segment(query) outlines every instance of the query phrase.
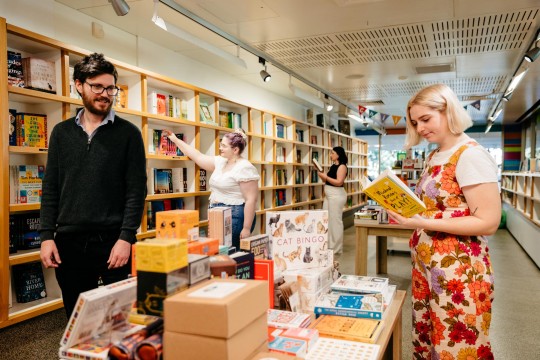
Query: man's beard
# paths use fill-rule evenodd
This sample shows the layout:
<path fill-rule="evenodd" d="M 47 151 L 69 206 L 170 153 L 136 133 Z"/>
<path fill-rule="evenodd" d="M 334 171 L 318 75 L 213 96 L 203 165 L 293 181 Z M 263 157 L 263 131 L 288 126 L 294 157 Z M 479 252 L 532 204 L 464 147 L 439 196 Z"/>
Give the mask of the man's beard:
<path fill-rule="evenodd" d="M 83 104 L 86 109 L 87 110 L 91 113 L 101 116 L 105 116 L 109 113 L 111 109 L 113 104 L 113 100 L 111 98 L 107 97 L 101 96 L 98 98 L 94 98 L 94 95 L 88 96 L 83 91 L 82 98 Z M 104 109 L 100 107 L 99 108 L 94 105 L 95 102 L 99 102 L 102 100 L 106 100 L 109 102 L 105 109 Z"/>

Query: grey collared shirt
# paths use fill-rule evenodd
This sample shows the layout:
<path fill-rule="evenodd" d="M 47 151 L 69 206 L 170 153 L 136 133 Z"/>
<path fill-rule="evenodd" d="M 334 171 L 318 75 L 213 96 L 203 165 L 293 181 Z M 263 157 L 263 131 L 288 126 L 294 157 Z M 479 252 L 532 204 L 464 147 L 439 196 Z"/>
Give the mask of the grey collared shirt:
<path fill-rule="evenodd" d="M 111 110 L 96 129 L 89 135 L 89 140 L 91 140 L 96 133 L 100 127 L 106 124 L 110 121 L 110 122 L 114 124 L 115 112 L 112 108 Z M 85 110 L 84 108 L 83 110 L 79 111 L 75 119 L 77 125 L 81 127 L 84 132 L 84 127 L 81 122 L 81 118 Z"/>

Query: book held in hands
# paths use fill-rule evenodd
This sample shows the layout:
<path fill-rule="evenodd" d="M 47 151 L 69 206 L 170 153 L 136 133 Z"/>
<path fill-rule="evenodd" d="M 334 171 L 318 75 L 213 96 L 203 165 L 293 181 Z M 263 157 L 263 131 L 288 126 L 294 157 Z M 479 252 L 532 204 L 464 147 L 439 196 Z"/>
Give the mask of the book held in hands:
<path fill-rule="evenodd" d="M 323 172 L 323 168 L 322 167 L 316 158 L 312 158 L 312 162 L 315 167 L 316 167 L 319 172 Z"/>
<path fill-rule="evenodd" d="M 361 190 L 371 198 L 379 203 L 384 208 L 395 212 L 406 217 L 410 217 L 426 210 L 425 204 L 412 192 L 406 184 L 401 181 L 389 168 L 380 174 L 375 180 L 371 182 L 365 177 L 360 180 Z"/>

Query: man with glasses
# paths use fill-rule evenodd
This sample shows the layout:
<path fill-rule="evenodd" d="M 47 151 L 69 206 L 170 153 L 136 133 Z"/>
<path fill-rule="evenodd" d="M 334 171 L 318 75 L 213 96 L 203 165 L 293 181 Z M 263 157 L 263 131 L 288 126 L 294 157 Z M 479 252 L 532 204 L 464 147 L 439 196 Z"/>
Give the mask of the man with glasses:
<path fill-rule="evenodd" d="M 49 142 L 48 157 L 42 191 L 40 236 L 42 241 L 40 258 L 46 268 L 55 268 L 57 280 L 60 286 L 67 316 L 71 314 L 80 293 L 97 287 L 99 282 L 108 284 L 127 278 L 131 267 L 131 246 L 136 240 L 135 235 L 141 220 L 146 192 L 146 165 L 145 152 L 141 133 L 135 125 L 115 115 L 112 105 L 119 90 L 116 84 L 118 74 L 113 64 L 106 60 L 102 54 L 95 53 L 85 57 L 75 65 L 73 77 L 77 91 L 81 95 L 84 107 L 72 118 L 61 122 L 54 127 Z"/>

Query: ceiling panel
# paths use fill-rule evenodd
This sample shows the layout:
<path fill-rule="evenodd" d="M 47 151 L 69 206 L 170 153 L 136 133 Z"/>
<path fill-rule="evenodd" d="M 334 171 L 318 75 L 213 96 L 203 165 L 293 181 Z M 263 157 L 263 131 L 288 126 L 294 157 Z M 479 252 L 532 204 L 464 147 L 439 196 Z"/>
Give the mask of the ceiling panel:
<path fill-rule="evenodd" d="M 159 7 L 160 16 L 191 33 L 230 52 L 235 52 L 231 43 L 162 3 L 178 4 L 210 24 L 267 54 L 279 64 L 267 62 L 270 73 L 276 75 L 282 65 L 333 95 L 354 104 L 364 105 L 374 110 L 393 115 L 404 115 L 407 100 L 424 86 L 440 82 L 447 84 L 456 91 L 465 106 L 476 99 L 482 100 L 480 110 L 468 107 L 468 112 L 477 124 L 485 123 L 490 111 L 498 102 L 540 25 L 540 0 L 408 0 L 255 0 L 247 3 L 241 0 L 161 0 Z M 224 64 L 221 60 L 156 28 L 150 20 L 153 0 L 130 0 L 131 12 L 123 18 L 116 17 L 106 1 L 56 0 L 94 17 L 227 72 L 258 86 L 265 86 L 282 96 L 293 97 L 288 89 L 289 75 L 275 76 L 271 86 L 260 81 L 257 58 L 248 60 L 248 70 Z M 540 60 L 531 65 L 528 74 L 504 108 L 503 114 L 496 122 L 512 123 L 540 98 Z M 241 52 L 243 58 L 253 56 L 246 52 Z M 444 72 L 423 73 L 438 69 Z M 312 93 L 317 96 L 318 92 L 311 88 Z"/>

